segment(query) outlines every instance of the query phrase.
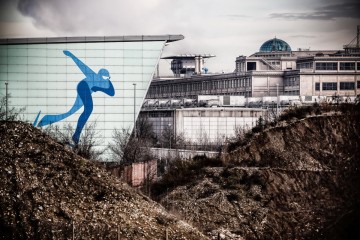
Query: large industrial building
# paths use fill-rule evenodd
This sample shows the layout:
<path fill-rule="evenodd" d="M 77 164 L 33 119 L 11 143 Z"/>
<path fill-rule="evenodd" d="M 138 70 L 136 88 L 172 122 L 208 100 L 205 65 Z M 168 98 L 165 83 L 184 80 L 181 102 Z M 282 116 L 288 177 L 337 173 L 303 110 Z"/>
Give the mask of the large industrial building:
<path fill-rule="evenodd" d="M 236 65 L 233 73 L 223 74 L 206 74 L 199 72 L 190 76 L 186 75 L 182 77 L 170 78 L 155 78 L 152 82 L 147 97 L 148 99 L 157 98 L 195 98 L 199 95 L 241 95 L 247 97 L 258 97 L 284 95 L 291 95 L 311 97 L 312 96 L 331 96 L 335 94 L 341 96 L 356 96 L 360 90 L 360 58 L 359 37 L 358 35 L 355 42 L 344 46 L 344 50 L 319 50 L 299 49 L 293 51 L 289 45 L 283 40 L 276 38 L 268 40 L 261 45 L 259 51 L 249 56 L 240 56 L 236 58 Z M 176 68 L 175 77 L 181 71 Z M 177 58 L 176 63 L 181 66 Z"/>
<path fill-rule="evenodd" d="M 136 118 L 140 110 L 162 52 L 167 43 L 183 39 L 183 35 L 161 35 L 159 36 L 131 36 L 97 37 L 43 38 L 13 39 L 0 39 L 0 97 L 5 96 L 6 92 L 11 96 L 9 106 L 17 108 L 25 107 L 24 119 L 38 127 L 45 127 L 51 125 L 57 126 L 61 129 L 69 124 L 75 131 L 72 137 L 74 145 L 78 143 L 86 124 L 97 124 L 95 129 L 99 134 L 97 141 L 104 150 L 112 140 L 113 129 L 132 129 Z"/>
<path fill-rule="evenodd" d="M 201 55 L 182 55 L 168 57 L 172 60 L 171 67 L 174 74 L 174 78 L 155 78 L 152 82 L 142 109 L 142 115 L 149 116 L 158 133 L 170 124 L 176 134 L 185 134 L 191 142 L 200 142 L 204 135 L 215 141 L 220 138 L 224 139 L 234 136 L 236 127 L 250 127 L 254 125 L 260 116 L 265 118 L 269 115 L 263 109 L 285 107 L 291 104 L 311 103 L 331 99 L 336 96 L 341 100 L 353 100 L 360 92 L 360 62 L 359 29 L 357 36 L 351 43 L 344 46 L 343 50 L 316 50 L 302 49 L 292 50 L 289 44 L 282 40 L 277 38 L 270 39 L 261 45 L 259 51 L 249 56 L 240 56 L 236 58 L 235 72 L 224 74 L 209 74 L 196 68 L 192 75 L 189 75 L 187 69 L 179 69 L 187 64 L 189 57 L 193 56 L 193 62 L 199 61 Z M 195 128 L 189 126 L 189 121 L 200 122 Z M 246 122 L 236 118 L 240 111 Z M 181 56 L 188 56 L 185 61 Z"/>

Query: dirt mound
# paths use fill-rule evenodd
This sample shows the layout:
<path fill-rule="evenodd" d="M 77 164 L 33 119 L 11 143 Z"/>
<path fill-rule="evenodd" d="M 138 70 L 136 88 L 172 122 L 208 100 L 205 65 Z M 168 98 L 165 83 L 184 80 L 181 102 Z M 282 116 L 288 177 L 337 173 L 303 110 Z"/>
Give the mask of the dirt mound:
<path fill-rule="evenodd" d="M 340 115 L 334 115 L 332 116 L 315 116 L 294 122 L 290 123 L 283 122 L 276 127 L 268 129 L 255 136 L 250 143 L 227 154 L 224 154 L 224 159 L 226 163 L 244 166 L 287 168 L 302 170 L 327 170 L 344 168 L 348 165 L 360 148 L 359 121 L 356 116 Z"/>
<path fill-rule="evenodd" d="M 0 221 L 0 239 L 52 239 L 56 238 L 95 239 L 103 238 L 108 239 L 158 239 L 164 239 L 166 234 L 172 239 L 206 239 L 203 235 L 189 225 L 169 214 L 159 205 L 113 177 L 96 164 L 74 154 L 61 145 L 28 124 L 17 122 L 0 122 L 0 134 L 1 138 L 0 147 L 0 181 Z"/>
<path fill-rule="evenodd" d="M 229 166 L 206 168 L 202 171 L 196 181 L 177 188 L 171 191 L 161 199 L 161 203 L 174 212 L 180 215 L 187 221 L 205 232 L 211 232 L 214 238 L 220 232 L 228 239 L 359 239 L 360 231 L 355 226 L 360 226 L 359 208 L 360 198 L 360 130 L 359 120 L 348 116 L 341 115 L 337 116 L 317 116 L 290 123 L 283 123 L 278 126 L 257 134 L 248 145 L 241 147 L 230 153 L 224 155 L 224 160 Z"/>

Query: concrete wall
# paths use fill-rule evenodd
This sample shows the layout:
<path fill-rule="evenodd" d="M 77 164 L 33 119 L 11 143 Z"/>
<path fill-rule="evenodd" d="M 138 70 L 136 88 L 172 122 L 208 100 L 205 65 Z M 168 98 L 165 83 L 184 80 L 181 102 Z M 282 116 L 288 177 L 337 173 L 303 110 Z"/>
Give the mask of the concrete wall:
<path fill-rule="evenodd" d="M 357 81 L 360 81 L 360 76 L 353 74 L 344 75 L 330 74 L 301 74 L 300 77 L 300 96 L 331 96 L 335 94 L 339 95 L 348 96 L 355 96 L 360 93 L 360 89 L 357 89 Z M 324 82 L 337 82 L 338 86 L 337 90 L 322 90 L 321 84 Z M 354 82 L 355 86 L 355 90 L 340 90 L 340 82 Z M 320 91 L 315 91 L 315 83 L 320 83 Z"/>
<path fill-rule="evenodd" d="M 265 110 L 261 109 L 237 108 L 194 108 L 190 109 L 180 109 L 176 110 L 176 133 L 178 134 L 183 133 L 186 139 L 194 143 L 201 143 L 205 141 L 213 142 L 214 143 L 219 142 L 223 143 L 226 138 L 234 137 L 236 128 L 240 128 L 249 129 L 256 125 L 256 122 L 260 116 L 265 117 Z"/>
<path fill-rule="evenodd" d="M 274 96 L 278 95 L 277 94 L 277 91 L 276 84 L 279 84 L 279 95 L 283 94 L 282 88 L 283 90 L 283 78 L 282 73 L 278 72 L 278 73 L 273 75 L 273 76 L 267 74 L 261 75 L 258 73 L 252 77 L 252 97 Z"/>
<path fill-rule="evenodd" d="M 205 151 L 193 150 L 177 149 L 157 148 L 151 148 L 150 150 L 154 157 L 158 158 L 159 159 L 174 159 L 178 158 L 183 159 L 190 159 L 196 156 L 197 155 L 203 155 L 209 157 L 215 157 L 220 153 L 213 151 Z"/>

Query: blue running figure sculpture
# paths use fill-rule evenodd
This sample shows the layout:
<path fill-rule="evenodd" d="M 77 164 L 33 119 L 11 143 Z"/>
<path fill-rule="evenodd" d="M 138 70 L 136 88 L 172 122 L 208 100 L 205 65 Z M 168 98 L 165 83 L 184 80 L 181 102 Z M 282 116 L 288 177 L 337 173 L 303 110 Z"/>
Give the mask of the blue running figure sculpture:
<path fill-rule="evenodd" d="M 70 51 L 64 50 L 64 54 L 72 59 L 83 73 L 86 77 L 78 83 L 77 88 L 77 96 L 74 104 L 71 109 L 67 112 L 62 114 L 54 115 L 46 115 L 37 123 L 41 111 L 40 110 L 34 122 L 34 126 L 38 126 L 39 127 L 49 125 L 53 123 L 58 122 L 68 117 L 77 111 L 82 107 L 84 107 L 84 109 L 80 116 L 78 120 L 77 125 L 75 132 L 72 137 L 73 141 L 77 145 L 79 141 L 81 132 L 83 128 L 90 116 L 92 112 L 93 108 L 93 102 L 91 94 L 98 91 L 102 92 L 110 96 L 114 96 L 115 92 L 114 88 L 110 80 L 110 75 L 107 69 L 100 69 L 98 73 L 96 73 L 74 55 Z"/>

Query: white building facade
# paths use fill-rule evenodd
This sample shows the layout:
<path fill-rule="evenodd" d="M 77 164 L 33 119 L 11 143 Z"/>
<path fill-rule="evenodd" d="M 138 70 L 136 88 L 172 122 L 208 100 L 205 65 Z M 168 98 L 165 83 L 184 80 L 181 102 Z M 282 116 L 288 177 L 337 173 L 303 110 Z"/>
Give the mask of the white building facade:
<path fill-rule="evenodd" d="M 25 106 L 24 119 L 38 127 L 54 125 L 63 128 L 70 124 L 75 131 L 72 137 L 74 145 L 78 143 L 83 129 L 90 124 L 96 124 L 95 130 L 99 133 L 97 141 L 104 150 L 111 142 L 114 129 L 132 129 L 148 89 L 164 47 L 166 43 L 183 39 L 183 35 L 162 35 L 160 36 L 133 36 L 99 37 L 45 38 L 21 39 L 0 39 L 0 96 L 5 96 L 6 89 L 11 96 L 9 107 L 21 108 Z"/>

